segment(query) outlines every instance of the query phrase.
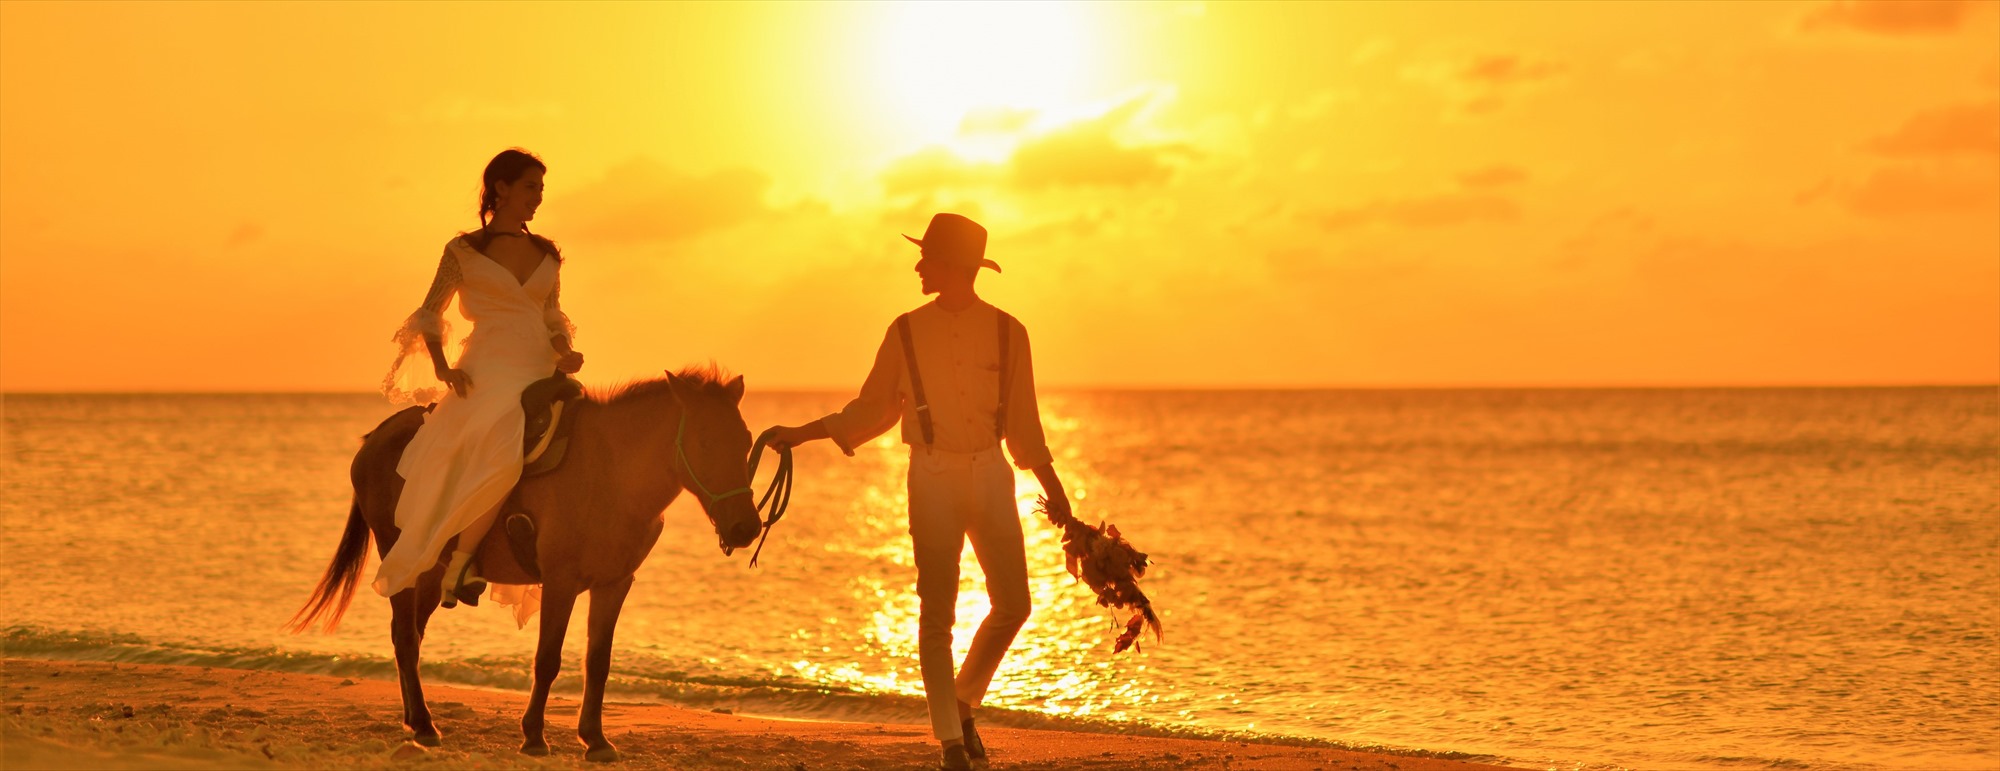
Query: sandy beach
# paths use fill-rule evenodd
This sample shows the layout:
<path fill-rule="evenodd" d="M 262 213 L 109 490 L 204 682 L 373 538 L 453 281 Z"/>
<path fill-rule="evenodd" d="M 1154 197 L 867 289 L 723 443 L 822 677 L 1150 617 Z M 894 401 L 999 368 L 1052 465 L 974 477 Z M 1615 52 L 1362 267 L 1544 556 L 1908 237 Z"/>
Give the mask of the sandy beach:
<path fill-rule="evenodd" d="M 4 704 L 0 707 L 5 769 L 167 768 L 565 768 L 586 766 L 573 732 L 577 701 L 559 695 L 551 700 L 548 735 L 555 753 L 544 759 L 517 754 L 522 694 L 427 684 L 426 694 L 445 736 L 444 747 L 425 749 L 406 741 L 394 682 L 223 668 L 8 659 L 4 663 Z M 606 732 L 624 756 L 618 767 L 652 769 L 859 769 L 935 767 L 935 747 L 923 726 L 798 720 L 719 713 L 669 705 L 609 702 L 605 717 Z M 1356 771 L 1464 771 L 1499 768 L 1478 763 L 1322 748 L 991 727 L 982 732 L 993 752 L 993 769 L 1236 769 Z"/>

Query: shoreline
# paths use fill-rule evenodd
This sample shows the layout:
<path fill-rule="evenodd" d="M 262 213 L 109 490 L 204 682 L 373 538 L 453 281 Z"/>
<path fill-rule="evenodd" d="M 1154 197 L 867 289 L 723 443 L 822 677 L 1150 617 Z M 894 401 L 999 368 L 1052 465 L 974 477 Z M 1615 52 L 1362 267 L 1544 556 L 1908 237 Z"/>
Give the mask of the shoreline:
<path fill-rule="evenodd" d="M 517 754 L 525 694 L 426 682 L 425 694 L 444 737 L 444 747 L 424 749 L 407 741 L 394 681 L 205 666 L 7 658 L 0 662 L 0 728 L 6 768 L 387 768 L 419 763 L 428 768 L 583 768 L 582 745 L 575 737 L 576 693 L 551 694 L 546 734 L 554 754 L 536 759 Z M 824 769 L 935 768 L 937 748 L 925 725 L 746 715 L 667 704 L 613 700 L 606 700 L 604 731 L 624 757 L 615 767 L 647 769 Z M 1321 747 L 992 726 L 981 728 L 997 769 L 1267 769 L 1271 771 L 1474 771 L 1504 768 L 1477 762 Z"/>

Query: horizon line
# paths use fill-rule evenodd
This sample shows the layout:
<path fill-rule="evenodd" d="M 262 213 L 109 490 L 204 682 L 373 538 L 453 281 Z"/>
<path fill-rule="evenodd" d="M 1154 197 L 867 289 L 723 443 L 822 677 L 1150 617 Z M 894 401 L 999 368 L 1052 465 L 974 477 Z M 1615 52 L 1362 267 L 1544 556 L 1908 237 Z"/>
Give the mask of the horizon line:
<path fill-rule="evenodd" d="M 1512 383 L 1476 384 L 1240 384 L 1218 385 L 1040 385 L 1037 389 L 1052 392 L 1149 392 L 1154 393 L 1221 392 L 1456 391 L 1636 391 L 1659 390 L 1834 390 L 1943 389 L 2000 388 L 2000 380 L 1977 382 L 1892 382 L 1636 383 L 1534 384 Z M 39 389 L 25 390 L 0 390 L 0 397 L 84 395 L 121 396 L 232 396 L 271 395 L 380 396 L 375 390 L 320 389 L 103 389 L 87 388 L 64 390 Z M 771 388 L 753 388 L 753 392 L 781 394 L 820 394 L 853 392 L 853 387 L 786 386 Z M 585 384 L 586 389 L 617 387 L 615 383 Z"/>

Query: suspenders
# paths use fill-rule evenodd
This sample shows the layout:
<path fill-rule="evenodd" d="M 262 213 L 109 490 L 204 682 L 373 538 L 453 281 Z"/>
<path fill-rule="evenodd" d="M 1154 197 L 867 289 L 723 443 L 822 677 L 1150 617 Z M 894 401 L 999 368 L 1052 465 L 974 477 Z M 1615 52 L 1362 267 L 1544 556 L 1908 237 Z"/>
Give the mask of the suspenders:
<path fill-rule="evenodd" d="M 896 323 L 903 347 L 922 436 L 927 448 L 934 443 L 934 428 L 929 406 L 923 387 L 910 328 L 909 313 L 898 317 Z M 1004 438 L 1010 395 L 1011 376 L 1010 339 L 1010 327 L 1017 323 L 1008 313 L 995 309 L 998 315 L 999 387 L 999 401 L 995 416 L 995 429 L 996 439 Z"/>
<path fill-rule="evenodd" d="M 927 448 L 934 443 L 934 433 L 933 424 L 922 383 L 911 334 L 908 313 L 898 317 L 897 325 L 903 346 L 907 367 L 916 404 L 915 410 L 919 418 L 921 432 Z"/>
<path fill-rule="evenodd" d="M 1009 354 L 1010 328 L 1014 322 L 1013 318 L 1005 312 L 996 309 L 998 316 L 998 348 L 1000 364 L 998 405 L 995 415 L 995 431 L 996 439 L 1004 439 L 1010 394 L 1011 358 Z"/>

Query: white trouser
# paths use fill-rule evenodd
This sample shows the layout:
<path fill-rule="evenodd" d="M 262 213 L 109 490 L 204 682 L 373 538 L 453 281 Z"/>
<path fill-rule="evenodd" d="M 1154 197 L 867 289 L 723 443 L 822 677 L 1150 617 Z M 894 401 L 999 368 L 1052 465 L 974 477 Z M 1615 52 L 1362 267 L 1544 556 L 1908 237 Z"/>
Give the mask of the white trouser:
<path fill-rule="evenodd" d="M 920 599 L 919 643 L 920 667 L 934 733 L 941 742 L 962 736 L 956 701 L 979 705 L 1004 655 L 1030 612 L 1023 539 L 1016 503 L 1012 470 L 997 447 L 968 455 L 913 447 L 908 478 L 909 522 L 917 573 L 917 592 Z M 952 646 L 961 552 L 968 537 L 987 581 L 991 611 L 978 627 L 962 667 L 954 678 Z"/>

